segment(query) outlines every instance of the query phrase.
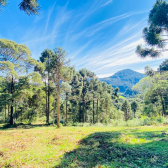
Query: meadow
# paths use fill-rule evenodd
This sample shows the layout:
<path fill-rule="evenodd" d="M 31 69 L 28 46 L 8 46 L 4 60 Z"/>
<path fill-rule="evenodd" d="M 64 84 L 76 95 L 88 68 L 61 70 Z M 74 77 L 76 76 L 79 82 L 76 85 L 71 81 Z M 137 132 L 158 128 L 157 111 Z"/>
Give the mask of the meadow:
<path fill-rule="evenodd" d="M 90 126 L 86 127 L 62 127 L 58 129 L 53 126 L 37 125 L 21 125 L 14 128 L 5 128 L 1 124 L 0 131 L 0 167 L 3 168 L 11 167 L 20 168 L 63 168 L 68 167 L 72 168 L 76 167 L 99 168 L 132 167 L 136 168 L 140 167 L 153 168 L 159 168 L 168 167 L 168 125 L 147 126 L 131 127 Z"/>

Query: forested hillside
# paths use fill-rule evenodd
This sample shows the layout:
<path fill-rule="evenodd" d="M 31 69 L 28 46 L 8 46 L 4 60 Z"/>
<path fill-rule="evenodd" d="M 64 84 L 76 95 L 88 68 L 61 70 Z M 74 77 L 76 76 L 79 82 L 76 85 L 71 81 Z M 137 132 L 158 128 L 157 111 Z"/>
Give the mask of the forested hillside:
<path fill-rule="evenodd" d="M 140 81 L 141 79 L 145 77 L 145 75 L 138 72 L 134 71 L 130 69 L 127 69 L 120 71 L 109 77 L 105 78 L 100 78 L 100 81 L 103 81 L 115 88 L 117 87 L 119 88 L 119 92 L 120 92 L 124 93 L 127 89 L 131 89 L 133 85 L 134 85 Z"/>

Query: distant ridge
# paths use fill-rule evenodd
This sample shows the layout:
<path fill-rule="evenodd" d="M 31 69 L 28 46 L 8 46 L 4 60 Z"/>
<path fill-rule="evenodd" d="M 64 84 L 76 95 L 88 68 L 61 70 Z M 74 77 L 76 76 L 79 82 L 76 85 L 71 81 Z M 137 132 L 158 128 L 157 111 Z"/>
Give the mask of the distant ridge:
<path fill-rule="evenodd" d="M 120 92 L 124 93 L 127 89 L 131 89 L 133 85 L 134 85 L 140 81 L 141 79 L 145 77 L 145 75 L 141 73 L 134 71 L 130 69 L 124 69 L 126 70 L 122 70 L 109 77 L 103 78 L 99 78 L 100 82 L 101 81 L 107 82 L 106 83 L 111 85 L 115 88 L 118 87 L 120 91 Z"/>

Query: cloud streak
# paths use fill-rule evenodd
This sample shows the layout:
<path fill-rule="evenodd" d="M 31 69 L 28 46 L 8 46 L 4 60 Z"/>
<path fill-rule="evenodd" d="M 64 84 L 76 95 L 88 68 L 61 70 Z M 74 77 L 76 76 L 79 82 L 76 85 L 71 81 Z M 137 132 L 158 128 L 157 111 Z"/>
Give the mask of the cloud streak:
<path fill-rule="evenodd" d="M 165 58 L 167 54 L 166 52 L 161 58 L 155 60 L 138 58 L 135 52 L 136 46 L 141 43 L 143 43 L 142 34 L 142 30 L 147 24 L 147 14 L 150 9 L 136 10 L 138 9 L 126 10 L 122 10 L 126 6 L 121 6 L 121 9 L 114 11 L 116 2 L 112 0 L 98 0 L 79 2 L 83 5 L 78 5 L 72 9 L 71 5 L 71 0 L 63 5 L 63 1 L 60 5 L 58 0 L 41 13 L 43 13 L 41 18 L 35 20 L 32 24 L 30 21 L 26 27 L 19 26 L 14 29 L 10 28 L 8 31 L 12 34 L 8 39 L 13 39 L 19 43 L 26 44 L 32 52 L 34 58 L 38 59 L 42 51 L 47 48 L 52 49 L 60 45 L 63 48 L 69 53 L 68 58 L 72 58 L 71 64 L 75 66 L 78 71 L 81 68 L 86 68 L 94 72 L 101 77 L 109 75 L 109 76 L 118 71 L 127 68 L 132 68 L 136 70 L 142 71 L 144 65 L 150 62 L 156 62 Z M 17 19 L 13 18 L 15 23 L 20 23 Z M 18 38 L 18 31 L 20 34 L 21 38 Z M 1 36 L 6 38 L 4 34 L 1 33 Z M 109 7 L 114 10 L 109 11 Z M 156 63 L 152 65 L 156 67 Z"/>

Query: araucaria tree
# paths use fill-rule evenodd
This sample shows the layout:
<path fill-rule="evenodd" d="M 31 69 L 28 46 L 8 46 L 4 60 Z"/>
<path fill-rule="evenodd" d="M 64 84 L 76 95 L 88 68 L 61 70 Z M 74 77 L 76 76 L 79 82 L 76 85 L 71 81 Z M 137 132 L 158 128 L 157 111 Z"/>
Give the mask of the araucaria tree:
<path fill-rule="evenodd" d="M 66 61 L 65 58 L 67 54 L 66 55 L 66 51 L 59 47 L 58 47 L 54 49 L 54 53 L 51 58 L 51 72 L 54 83 L 56 83 L 56 87 L 57 103 L 57 127 L 60 127 L 60 86 L 61 80 L 64 81 L 66 77 L 67 68 L 65 67 L 68 65 L 69 61 Z"/>
<path fill-rule="evenodd" d="M 47 90 L 46 88 L 47 93 L 46 98 L 47 96 L 46 103 L 46 123 L 49 124 L 50 107 L 50 98 L 51 86 L 50 88 L 51 84 L 50 82 L 51 78 L 51 59 L 54 54 L 52 50 L 47 50 L 47 49 L 43 51 L 41 55 L 40 60 L 43 64 L 44 62 L 45 67 L 45 71 L 41 71 L 44 73 L 40 73 L 44 76 L 46 71 L 47 74 L 47 76 L 46 74 L 47 78 L 48 81 L 46 85 Z"/>
<path fill-rule="evenodd" d="M 82 86 L 82 93 L 81 95 L 83 103 L 83 122 L 85 122 L 86 116 L 86 103 L 90 101 L 89 86 L 89 81 L 87 80 L 94 78 L 96 75 L 92 72 L 84 68 L 79 71 L 79 72 L 82 77 L 81 79 L 83 80 L 81 80 Z"/>
<path fill-rule="evenodd" d="M 61 88 L 63 91 L 64 93 L 65 91 L 65 95 L 66 109 L 66 118 L 65 116 L 66 119 L 65 120 L 66 126 L 68 122 L 68 99 L 71 92 L 71 86 L 67 83 L 69 82 L 62 82 L 61 87 Z"/>
<path fill-rule="evenodd" d="M 131 109 L 130 105 L 126 99 L 122 105 L 121 109 L 124 113 L 124 115 L 125 121 L 129 120 L 131 117 Z"/>
<path fill-rule="evenodd" d="M 143 33 L 143 37 L 148 47 L 141 48 L 143 47 L 140 45 L 137 46 L 136 52 L 140 57 L 144 58 L 149 56 L 150 57 L 155 58 L 160 56 L 162 52 L 167 51 L 166 47 L 168 40 L 168 16 L 168 3 L 165 1 L 167 0 L 157 0 L 149 14 L 149 18 L 148 20 L 149 26 L 144 28 Z"/>
<path fill-rule="evenodd" d="M 134 117 L 135 119 L 135 114 L 137 110 L 138 106 L 137 102 L 135 101 L 134 100 L 131 104 L 131 108 L 134 113 Z"/>

